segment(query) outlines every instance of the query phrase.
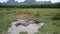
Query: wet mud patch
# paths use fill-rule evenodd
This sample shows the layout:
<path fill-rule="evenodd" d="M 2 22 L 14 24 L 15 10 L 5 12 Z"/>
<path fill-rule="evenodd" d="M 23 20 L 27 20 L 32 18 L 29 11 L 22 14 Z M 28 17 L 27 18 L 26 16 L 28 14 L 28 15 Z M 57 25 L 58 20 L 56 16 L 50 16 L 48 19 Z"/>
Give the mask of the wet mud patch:
<path fill-rule="evenodd" d="M 8 28 L 8 34 L 19 34 L 19 32 L 25 32 L 25 31 L 29 33 L 27 34 L 33 34 L 38 31 L 38 29 L 44 25 L 44 23 L 40 23 L 40 21 L 38 24 L 34 22 L 36 21 L 32 20 L 27 22 L 27 20 L 20 20 L 18 21 L 12 22 L 11 26 L 12 27 Z"/>

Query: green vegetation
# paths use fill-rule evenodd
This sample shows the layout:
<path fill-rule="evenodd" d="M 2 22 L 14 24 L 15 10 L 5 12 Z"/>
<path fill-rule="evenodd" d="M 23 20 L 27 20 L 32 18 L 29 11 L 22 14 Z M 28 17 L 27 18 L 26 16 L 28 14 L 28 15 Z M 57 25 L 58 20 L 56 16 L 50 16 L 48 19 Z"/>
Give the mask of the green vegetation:
<path fill-rule="evenodd" d="M 29 34 L 26 32 L 21 32 L 18 34 Z"/>
<path fill-rule="evenodd" d="M 39 27 L 39 32 L 40 30 L 41 34 L 53 34 L 55 30 L 54 29 L 55 27 L 51 24 L 47 25 L 49 24 L 46 24 L 40 28 Z"/>
<path fill-rule="evenodd" d="M 54 20 L 60 20 L 60 13 L 59 12 L 55 14 L 52 18 Z"/>
<path fill-rule="evenodd" d="M 0 34 L 7 34 L 8 27 L 10 27 L 11 23 L 15 18 L 16 20 L 16 16 L 15 15 L 19 13 L 24 13 L 31 14 L 35 14 L 35 18 L 36 18 L 41 21 L 45 23 L 45 25 L 40 28 L 39 27 L 39 32 L 42 34 L 48 34 L 46 33 L 53 34 L 60 34 L 60 8 L 40 8 L 42 9 L 38 8 L 34 8 L 36 9 L 31 8 L 27 9 L 29 8 L 24 9 L 22 8 L 0 8 Z M 26 33 L 21 33 L 24 34 Z M 35 33 L 38 34 L 40 33 Z M 59 19 L 56 19 L 57 18 Z"/>
<path fill-rule="evenodd" d="M 0 4 L 0 8 L 60 8 L 60 3 L 56 3 L 52 4 L 29 4 L 31 5 L 26 4 L 16 5 L 6 5 Z"/>

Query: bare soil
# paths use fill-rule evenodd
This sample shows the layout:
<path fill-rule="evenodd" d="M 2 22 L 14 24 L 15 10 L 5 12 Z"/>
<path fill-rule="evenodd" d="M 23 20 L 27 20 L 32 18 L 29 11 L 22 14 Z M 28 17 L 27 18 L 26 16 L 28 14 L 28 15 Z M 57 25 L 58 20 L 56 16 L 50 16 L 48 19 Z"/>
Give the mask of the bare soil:
<path fill-rule="evenodd" d="M 21 14 L 16 14 L 16 17 L 19 19 L 25 19 L 25 18 L 29 19 L 33 19 L 35 15 L 33 14 L 32 14 L 20 13 Z"/>

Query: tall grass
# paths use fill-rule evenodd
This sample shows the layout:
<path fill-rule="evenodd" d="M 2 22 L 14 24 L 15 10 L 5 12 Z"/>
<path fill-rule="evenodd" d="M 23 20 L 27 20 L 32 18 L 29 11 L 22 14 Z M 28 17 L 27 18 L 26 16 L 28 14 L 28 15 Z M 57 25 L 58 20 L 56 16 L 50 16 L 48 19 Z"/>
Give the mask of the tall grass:
<path fill-rule="evenodd" d="M 60 20 L 60 13 L 58 12 L 51 18 L 54 20 Z"/>

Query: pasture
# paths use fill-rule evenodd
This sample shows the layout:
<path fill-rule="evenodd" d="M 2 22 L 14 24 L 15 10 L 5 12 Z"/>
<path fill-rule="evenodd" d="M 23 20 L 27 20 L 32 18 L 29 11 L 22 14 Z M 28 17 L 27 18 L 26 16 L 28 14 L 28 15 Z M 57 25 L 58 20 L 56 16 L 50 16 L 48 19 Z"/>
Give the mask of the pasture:
<path fill-rule="evenodd" d="M 0 8 L 0 34 L 7 34 L 8 28 L 9 27 L 11 26 L 12 20 L 13 22 L 16 18 L 16 14 L 24 13 L 28 14 L 32 14 L 36 16 L 33 16 L 38 19 L 40 21 L 45 23 L 45 25 L 40 28 L 38 33 L 37 31 L 35 34 L 41 34 L 39 33 L 44 34 L 60 34 L 60 8 L 34 8 L 36 9 L 32 8 Z M 27 16 L 26 20 L 28 18 Z"/>

